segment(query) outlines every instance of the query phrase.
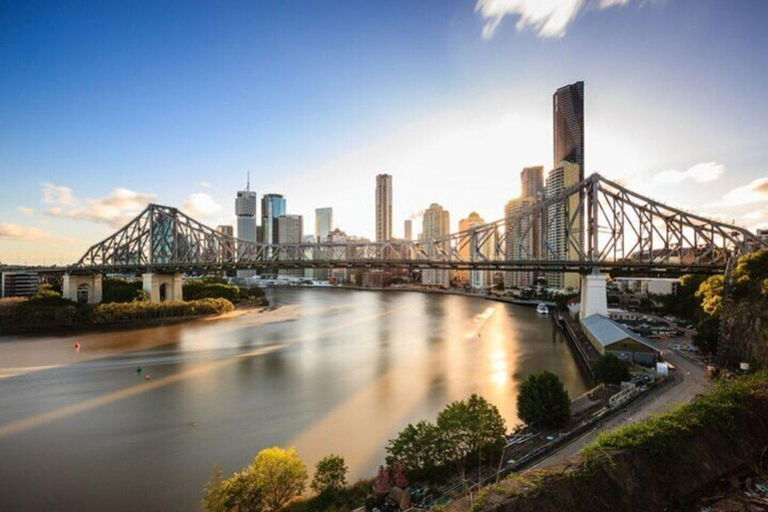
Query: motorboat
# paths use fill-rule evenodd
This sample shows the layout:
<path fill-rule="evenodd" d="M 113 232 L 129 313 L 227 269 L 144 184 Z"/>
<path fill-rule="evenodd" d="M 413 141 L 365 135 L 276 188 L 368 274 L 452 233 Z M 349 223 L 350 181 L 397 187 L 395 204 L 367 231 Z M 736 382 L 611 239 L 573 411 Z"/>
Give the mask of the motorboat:
<path fill-rule="evenodd" d="M 547 315 L 549 314 L 549 310 L 548 306 L 544 303 L 540 302 L 537 306 L 536 310 L 538 314 Z"/>

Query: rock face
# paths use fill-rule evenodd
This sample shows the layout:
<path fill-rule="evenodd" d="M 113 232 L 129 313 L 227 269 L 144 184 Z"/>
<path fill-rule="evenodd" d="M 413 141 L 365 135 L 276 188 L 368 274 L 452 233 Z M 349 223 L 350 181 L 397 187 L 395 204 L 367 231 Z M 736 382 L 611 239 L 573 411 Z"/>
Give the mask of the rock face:
<path fill-rule="evenodd" d="M 494 512 L 628 511 L 647 512 L 683 509 L 712 482 L 746 465 L 754 464 L 768 466 L 768 456 L 764 452 L 768 446 L 768 393 L 762 392 L 749 398 L 745 404 L 735 412 L 734 421 L 726 428 L 710 424 L 698 425 L 678 441 L 654 454 L 654 450 L 624 450 L 612 452 L 609 457 L 593 457 L 590 462 L 580 456 L 549 470 L 526 472 L 503 482 L 483 495 L 471 510 Z"/>

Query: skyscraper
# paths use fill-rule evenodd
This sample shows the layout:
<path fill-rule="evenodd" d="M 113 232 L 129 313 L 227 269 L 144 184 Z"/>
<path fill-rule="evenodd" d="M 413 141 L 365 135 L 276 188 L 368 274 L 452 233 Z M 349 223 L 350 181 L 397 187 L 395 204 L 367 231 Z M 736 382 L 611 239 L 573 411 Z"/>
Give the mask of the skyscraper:
<path fill-rule="evenodd" d="M 269 193 L 263 196 L 261 201 L 262 237 L 262 242 L 266 244 L 277 244 L 277 230 L 276 219 L 280 216 L 286 214 L 286 199 L 280 194 Z"/>
<path fill-rule="evenodd" d="M 437 203 L 433 203 L 425 212 L 423 217 L 422 240 L 427 241 L 437 238 L 445 237 L 450 234 L 450 221 L 449 212 Z M 446 287 L 450 286 L 450 273 L 448 270 L 424 269 L 422 272 L 422 282 L 425 284 Z M 437 252 L 434 244 L 429 244 L 427 247 L 429 257 L 437 257 Z M 446 241 L 443 250 L 448 251 L 450 242 Z"/>
<path fill-rule="evenodd" d="M 468 217 L 459 221 L 459 231 L 463 233 L 462 238 L 459 242 L 459 255 L 464 259 L 468 261 L 474 261 L 482 259 L 483 256 L 490 257 L 490 254 L 492 242 L 490 240 L 481 247 L 477 248 L 477 236 L 472 228 L 485 224 L 484 220 L 480 215 L 475 212 L 471 212 Z M 456 280 L 459 284 L 465 285 L 469 284 L 472 288 L 479 289 L 486 288 L 490 280 L 488 271 L 480 270 L 459 270 L 455 272 Z"/>
<path fill-rule="evenodd" d="M 315 211 L 315 234 L 314 238 L 316 242 L 329 242 L 329 234 L 333 229 L 333 212 L 331 207 L 317 208 Z M 305 276 L 322 280 L 327 280 L 331 274 L 328 268 L 315 268 L 305 270 Z M 332 255 L 332 251 L 322 248 L 315 248 L 312 253 L 312 259 L 329 259 Z"/>
<path fill-rule="evenodd" d="M 404 239 L 407 241 L 412 241 L 412 220 L 409 219 L 404 221 Z"/>
<path fill-rule="evenodd" d="M 521 197 L 528 197 L 536 199 L 543 193 L 544 189 L 543 166 L 524 167 L 520 174 L 521 180 Z"/>
<path fill-rule="evenodd" d="M 275 218 L 275 233 L 276 243 L 281 244 L 300 244 L 303 240 L 303 219 L 301 215 L 295 215 L 283 214 Z M 304 277 L 304 269 L 280 269 L 278 274 L 283 276 Z M 291 257 L 290 252 L 286 257 Z"/>
<path fill-rule="evenodd" d="M 506 261 L 532 260 L 538 258 L 539 237 L 538 219 L 532 219 L 529 213 L 531 208 L 536 202 L 535 197 L 519 197 L 508 202 L 505 206 L 505 235 Z M 504 273 L 505 287 L 529 287 L 535 284 L 535 274 L 530 271 L 508 271 Z"/>
<path fill-rule="evenodd" d="M 235 213 L 237 217 L 237 239 L 248 242 L 257 242 L 256 220 L 257 210 L 257 195 L 255 191 L 250 191 L 250 180 L 248 176 L 246 189 L 237 192 L 235 203 Z M 251 277 L 257 273 L 251 270 L 241 270 L 237 272 L 237 277 Z M 242 255 L 245 246 L 237 247 L 238 255 Z"/>
<path fill-rule="evenodd" d="M 392 176 L 388 174 L 379 174 L 376 178 L 376 213 L 376 242 L 383 242 L 392 239 Z"/>
<path fill-rule="evenodd" d="M 583 216 L 578 213 L 580 202 L 579 192 L 573 194 L 561 201 L 557 201 L 547 207 L 546 218 L 547 218 L 545 235 L 548 247 L 544 255 L 545 259 L 562 261 L 579 259 L 579 252 L 583 250 Z M 564 161 L 549 173 L 547 179 L 545 193 L 547 198 L 553 197 L 580 181 L 580 167 L 574 163 Z M 579 288 L 579 274 L 558 272 L 546 272 L 547 286 L 551 288 Z"/>
<path fill-rule="evenodd" d="M 563 160 L 579 165 L 579 181 L 584 180 L 584 82 L 580 81 L 560 88 L 553 95 L 554 159 L 553 166 L 557 168 Z"/>
<path fill-rule="evenodd" d="M 325 208 L 317 208 L 315 211 L 315 237 L 318 242 L 326 242 L 329 234 L 333 229 L 333 208 L 327 207 Z"/>
<path fill-rule="evenodd" d="M 222 259 L 226 259 L 230 257 L 235 251 L 234 242 L 234 231 L 233 226 L 229 225 L 218 225 L 216 229 L 218 232 L 224 235 L 233 239 L 232 241 L 227 241 L 222 248 Z"/>

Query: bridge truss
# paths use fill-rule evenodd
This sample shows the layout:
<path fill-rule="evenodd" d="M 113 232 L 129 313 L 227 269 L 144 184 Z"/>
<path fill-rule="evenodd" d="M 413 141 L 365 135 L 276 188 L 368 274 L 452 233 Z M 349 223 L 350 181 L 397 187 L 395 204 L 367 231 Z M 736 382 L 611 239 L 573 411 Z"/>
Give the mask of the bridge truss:
<path fill-rule="evenodd" d="M 521 271 L 541 270 L 575 272 L 587 272 L 594 269 L 631 274 L 722 273 L 730 258 L 764 247 L 763 242 L 748 230 L 702 217 L 647 198 L 596 174 L 539 202 L 524 205 L 506 218 L 443 237 L 416 241 L 358 242 L 338 243 L 326 242 L 270 245 L 239 240 L 219 232 L 191 218 L 175 208 L 152 204 L 119 231 L 90 248 L 76 264 L 67 270 L 74 272 L 202 272 L 215 270 L 297 268 L 380 268 L 402 266 L 416 268 Z"/>

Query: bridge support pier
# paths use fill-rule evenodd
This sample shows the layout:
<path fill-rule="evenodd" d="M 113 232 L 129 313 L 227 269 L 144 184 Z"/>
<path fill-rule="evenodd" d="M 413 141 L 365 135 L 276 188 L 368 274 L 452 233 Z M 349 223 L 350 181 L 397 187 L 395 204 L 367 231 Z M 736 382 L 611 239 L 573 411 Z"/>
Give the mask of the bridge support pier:
<path fill-rule="evenodd" d="M 67 299 L 83 304 L 87 303 L 92 304 L 100 303 L 102 300 L 102 274 L 83 274 L 85 275 L 65 273 L 63 278 L 62 287 L 62 296 Z"/>
<path fill-rule="evenodd" d="M 180 273 L 167 274 L 153 273 L 142 273 L 143 290 L 147 293 L 151 302 L 178 301 L 183 301 L 182 290 L 182 278 Z"/>
<path fill-rule="evenodd" d="M 581 292 L 580 317 L 582 320 L 594 314 L 599 314 L 608 317 L 607 294 L 607 289 L 606 284 L 608 276 L 597 271 L 595 272 L 581 276 Z"/>

